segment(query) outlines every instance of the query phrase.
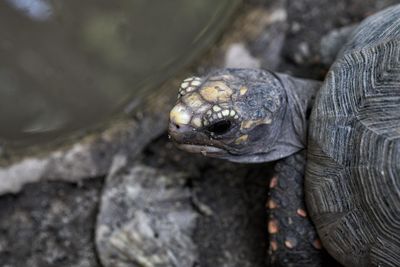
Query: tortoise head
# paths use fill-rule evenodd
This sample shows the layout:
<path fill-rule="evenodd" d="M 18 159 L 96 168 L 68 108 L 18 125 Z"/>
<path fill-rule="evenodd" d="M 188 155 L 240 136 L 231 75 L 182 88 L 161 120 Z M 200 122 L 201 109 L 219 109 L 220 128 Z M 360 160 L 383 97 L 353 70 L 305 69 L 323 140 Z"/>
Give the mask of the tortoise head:
<path fill-rule="evenodd" d="M 267 71 L 244 69 L 224 69 L 212 73 L 205 78 L 192 77 L 184 80 L 180 87 L 177 102 L 170 114 L 169 134 L 173 141 L 182 149 L 190 152 L 201 153 L 208 156 L 223 158 L 238 162 L 250 162 L 271 161 L 285 156 L 277 150 L 276 143 L 281 135 L 282 125 L 286 111 L 286 94 L 279 77 Z"/>

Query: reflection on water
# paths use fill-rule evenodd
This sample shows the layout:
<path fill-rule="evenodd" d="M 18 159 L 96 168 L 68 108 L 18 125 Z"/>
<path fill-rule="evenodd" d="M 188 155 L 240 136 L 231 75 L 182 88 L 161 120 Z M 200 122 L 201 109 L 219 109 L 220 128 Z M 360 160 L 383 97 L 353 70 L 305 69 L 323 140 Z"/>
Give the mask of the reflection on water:
<path fill-rule="evenodd" d="M 122 109 L 129 98 L 138 101 L 148 93 L 144 88 L 156 90 L 155 86 L 172 74 L 186 63 L 220 31 L 223 23 L 239 1 L 225 0 L 198 0 L 194 1 L 180 0 L 122 0 L 118 1 L 100 0 L 77 1 L 73 0 L 7 0 L 0 3 L 0 139 L 18 143 L 37 142 L 40 138 L 45 140 L 96 124 Z"/>
<path fill-rule="evenodd" d="M 52 14 L 52 10 L 50 5 L 44 0 L 6 0 L 8 3 L 17 9 L 24 13 L 31 18 L 35 20 L 44 20 L 49 19 Z"/>

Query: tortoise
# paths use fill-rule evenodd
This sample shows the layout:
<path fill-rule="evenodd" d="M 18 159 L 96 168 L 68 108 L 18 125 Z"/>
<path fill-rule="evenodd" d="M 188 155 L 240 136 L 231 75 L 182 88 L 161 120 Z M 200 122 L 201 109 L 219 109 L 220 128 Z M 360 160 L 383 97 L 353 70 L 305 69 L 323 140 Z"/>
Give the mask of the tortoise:
<path fill-rule="evenodd" d="M 267 205 L 270 210 L 268 229 L 270 235 L 269 260 L 273 266 L 320 266 L 323 262 L 323 248 L 339 262 L 345 266 L 400 266 L 400 51 L 400 5 L 394 5 L 364 20 L 351 34 L 330 69 L 323 83 L 315 81 L 295 78 L 288 75 L 259 69 L 225 69 L 213 71 L 205 77 L 192 77 L 184 80 L 180 87 L 177 103 L 170 113 L 169 134 L 178 147 L 187 151 L 237 162 L 251 163 L 276 161 L 275 174 L 270 181 L 270 197 Z"/>

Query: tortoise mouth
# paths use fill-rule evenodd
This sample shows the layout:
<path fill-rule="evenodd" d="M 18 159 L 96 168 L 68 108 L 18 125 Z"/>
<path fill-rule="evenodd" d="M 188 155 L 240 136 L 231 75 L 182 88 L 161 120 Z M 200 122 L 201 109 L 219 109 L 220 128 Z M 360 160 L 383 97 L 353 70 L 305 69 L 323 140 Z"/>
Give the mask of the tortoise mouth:
<path fill-rule="evenodd" d="M 223 149 L 211 146 L 204 145 L 188 144 L 177 144 L 177 146 L 178 148 L 191 153 L 199 153 L 205 156 L 216 157 L 220 157 L 227 154 L 227 152 Z"/>

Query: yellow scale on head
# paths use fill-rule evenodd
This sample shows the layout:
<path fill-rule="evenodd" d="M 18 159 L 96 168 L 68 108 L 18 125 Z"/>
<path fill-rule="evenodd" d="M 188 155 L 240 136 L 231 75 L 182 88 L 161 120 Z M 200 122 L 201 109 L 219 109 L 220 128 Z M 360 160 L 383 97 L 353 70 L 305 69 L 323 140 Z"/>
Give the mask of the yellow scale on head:
<path fill-rule="evenodd" d="M 189 123 L 191 119 L 192 116 L 190 111 L 187 108 L 187 107 L 181 104 L 178 104 L 171 110 L 170 115 L 170 121 L 171 121 L 178 125 L 185 125 Z"/>
<path fill-rule="evenodd" d="M 182 101 L 176 105 L 172 110 L 170 114 L 170 120 L 178 124 L 190 124 L 194 127 L 198 128 L 209 125 L 212 121 L 226 117 L 230 117 L 238 119 L 239 117 L 235 110 L 231 109 L 226 103 L 232 100 L 233 90 L 224 83 L 221 79 L 208 81 L 199 88 L 202 83 L 201 77 L 191 77 L 184 80 L 180 86 L 178 98 Z M 239 92 L 241 96 L 247 93 L 248 89 L 247 87 L 241 87 Z M 235 141 L 239 143 L 246 141 L 246 137 L 244 136 Z M 202 116 L 207 110 L 206 117 Z"/>
<path fill-rule="evenodd" d="M 224 83 L 220 81 L 213 81 L 204 85 L 204 86 L 200 91 L 201 96 L 207 101 L 211 103 L 219 103 L 228 102 L 233 93 L 232 89 L 230 88 Z"/>

